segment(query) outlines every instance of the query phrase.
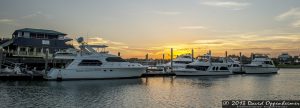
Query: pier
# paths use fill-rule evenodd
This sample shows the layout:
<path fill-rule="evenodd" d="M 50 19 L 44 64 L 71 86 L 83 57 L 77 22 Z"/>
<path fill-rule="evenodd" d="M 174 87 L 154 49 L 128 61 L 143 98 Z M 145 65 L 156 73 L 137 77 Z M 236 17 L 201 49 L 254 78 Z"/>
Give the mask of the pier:
<path fill-rule="evenodd" d="M 168 76 L 176 76 L 176 74 L 172 72 L 145 72 L 147 73 L 143 73 L 141 77 L 155 77 Z"/>
<path fill-rule="evenodd" d="M 22 74 L 6 73 L 0 73 L 0 80 L 11 80 L 16 81 L 14 80 L 22 81 L 26 81 L 24 80 L 31 81 L 36 80 L 40 81 L 44 80 L 43 75 L 41 74 L 31 74 L 33 75 L 27 74 Z"/>

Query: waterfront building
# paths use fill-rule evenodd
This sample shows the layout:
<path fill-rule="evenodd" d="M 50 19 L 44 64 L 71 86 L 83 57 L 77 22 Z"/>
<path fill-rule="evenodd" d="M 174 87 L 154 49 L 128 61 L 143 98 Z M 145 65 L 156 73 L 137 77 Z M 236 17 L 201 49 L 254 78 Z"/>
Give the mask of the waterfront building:
<path fill-rule="evenodd" d="M 0 42 L 0 48 L 4 49 L 4 51 L 6 54 L 6 60 L 16 63 L 23 63 L 27 65 L 37 66 L 39 65 L 43 66 L 45 62 L 45 58 L 51 59 L 52 58 L 54 53 L 58 51 L 70 48 L 75 48 L 71 45 L 66 42 L 73 40 L 65 36 L 68 34 L 52 30 L 41 29 L 27 28 L 22 28 L 24 29 L 20 29 L 13 31 L 11 39 L 2 39 Z"/>
<path fill-rule="evenodd" d="M 49 57 L 54 53 L 60 50 L 64 49 L 73 48 L 73 46 L 71 45 L 66 44 L 67 41 L 71 41 L 72 39 L 66 37 L 67 34 L 59 32 L 52 30 L 39 29 L 27 28 L 23 28 L 25 29 L 20 29 L 13 32 L 11 40 L 5 40 L 0 46 L 6 51 L 13 56 L 30 57 L 44 57 L 46 52 L 49 52 Z"/>

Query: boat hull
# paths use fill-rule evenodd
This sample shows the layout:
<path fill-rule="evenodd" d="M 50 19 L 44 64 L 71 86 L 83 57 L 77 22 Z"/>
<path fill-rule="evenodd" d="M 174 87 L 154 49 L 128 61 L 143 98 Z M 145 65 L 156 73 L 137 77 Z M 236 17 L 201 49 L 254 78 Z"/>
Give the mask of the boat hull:
<path fill-rule="evenodd" d="M 240 74 L 241 73 L 245 73 L 245 72 L 244 68 L 238 67 L 230 67 L 232 68 L 228 68 L 232 71 L 232 73 Z"/>
<path fill-rule="evenodd" d="M 45 79 L 52 80 L 68 80 L 85 79 L 110 79 L 129 78 L 136 78 L 141 77 L 142 74 L 146 72 L 146 68 L 104 68 L 102 69 L 79 69 L 81 70 L 75 69 L 51 69 L 45 78 Z"/>
<path fill-rule="evenodd" d="M 245 67 L 244 67 L 246 75 L 247 74 L 260 74 L 273 73 L 277 73 L 279 69 L 275 67 L 257 67 L 251 66 L 247 66 Z"/>

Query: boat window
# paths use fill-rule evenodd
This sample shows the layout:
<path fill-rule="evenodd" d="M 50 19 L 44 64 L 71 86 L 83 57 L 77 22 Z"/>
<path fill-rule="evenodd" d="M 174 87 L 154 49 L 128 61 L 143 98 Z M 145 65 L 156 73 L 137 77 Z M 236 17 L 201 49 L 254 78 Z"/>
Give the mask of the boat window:
<path fill-rule="evenodd" d="M 182 64 L 188 64 L 192 62 L 190 61 L 174 61 L 175 63 Z"/>
<path fill-rule="evenodd" d="M 213 67 L 212 70 L 215 70 L 215 67 Z"/>
<path fill-rule="evenodd" d="M 273 65 L 271 61 L 264 61 L 265 64 Z"/>
<path fill-rule="evenodd" d="M 239 67 L 239 65 L 237 64 L 233 64 L 233 67 Z"/>
<path fill-rule="evenodd" d="M 273 65 L 273 62 L 270 61 L 270 65 Z"/>
<path fill-rule="evenodd" d="M 58 56 L 71 55 L 75 55 L 77 54 L 69 53 L 57 53 L 54 55 Z"/>
<path fill-rule="evenodd" d="M 101 66 L 102 64 L 102 62 L 98 60 L 82 60 L 79 64 L 79 66 Z"/>
<path fill-rule="evenodd" d="M 120 57 L 109 57 L 105 59 L 107 60 L 105 61 L 110 62 L 127 62 L 125 60 Z"/>
<path fill-rule="evenodd" d="M 184 56 L 181 58 L 192 58 L 189 56 Z"/>
<path fill-rule="evenodd" d="M 216 70 L 220 69 L 218 68 L 220 67 L 216 67 Z"/>
<path fill-rule="evenodd" d="M 228 68 L 226 67 L 220 67 L 220 70 L 228 70 Z"/>
<path fill-rule="evenodd" d="M 186 68 L 190 69 L 194 69 L 198 70 L 205 71 L 207 70 L 209 66 L 199 66 L 187 65 Z"/>

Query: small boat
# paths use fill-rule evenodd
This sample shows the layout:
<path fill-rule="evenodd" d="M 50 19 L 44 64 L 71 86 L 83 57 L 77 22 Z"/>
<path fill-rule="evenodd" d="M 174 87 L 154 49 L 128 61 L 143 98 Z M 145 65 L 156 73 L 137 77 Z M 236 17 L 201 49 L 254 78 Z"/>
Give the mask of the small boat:
<path fill-rule="evenodd" d="M 9 68 L 9 66 L 6 66 L 6 68 L 3 68 L 5 69 L 1 72 L 6 73 L 11 73 L 18 74 L 22 74 L 22 72 L 20 66 L 22 63 L 15 63 L 12 65 L 14 66 Z M 12 68 L 14 69 L 11 69 Z"/>
<path fill-rule="evenodd" d="M 250 64 L 248 64 L 244 65 L 245 73 L 248 74 L 258 74 L 263 73 L 261 74 L 268 73 L 277 73 L 279 69 L 275 67 L 274 63 L 273 62 L 267 55 L 257 54 L 252 56 L 255 58 L 253 59 L 252 60 Z"/>
<path fill-rule="evenodd" d="M 7 73 L 14 73 L 14 70 L 7 67 L 5 67 L 2 72 Z"/>

